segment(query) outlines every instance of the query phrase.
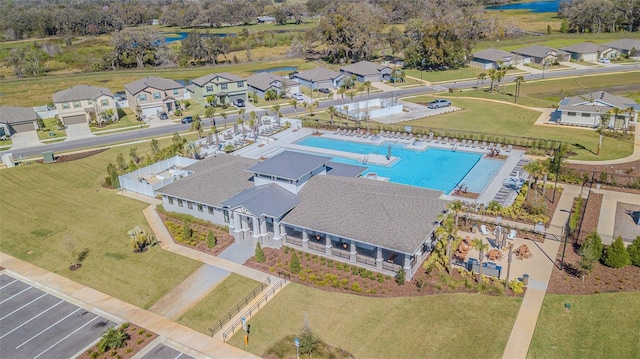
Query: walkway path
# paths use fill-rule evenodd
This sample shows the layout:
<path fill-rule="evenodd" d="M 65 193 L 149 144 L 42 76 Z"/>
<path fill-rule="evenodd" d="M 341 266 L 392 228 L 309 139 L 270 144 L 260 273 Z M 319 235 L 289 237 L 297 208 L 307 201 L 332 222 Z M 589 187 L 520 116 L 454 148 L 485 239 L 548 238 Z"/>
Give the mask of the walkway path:
<path fill-rule="evenodd" d="M 561 242 L 547 239 L 544 244 L 544 251 L 549 260 L 544 261 L 530 270 L 530 277 L 526 292 L 503 355 L 503 359 L 513 359 L 526 358 L 528 351 L 535 329 L 539 313 L 543 303 L 549 280 L 554 267 L 558 250 Z M 553 234 L 560 238 L 562 229 L 566 223 L 575 197 L 580 196 L 580 187 L 568 185 L 565 186 L 557 208 L 551 221 L 549 233 Z"/>

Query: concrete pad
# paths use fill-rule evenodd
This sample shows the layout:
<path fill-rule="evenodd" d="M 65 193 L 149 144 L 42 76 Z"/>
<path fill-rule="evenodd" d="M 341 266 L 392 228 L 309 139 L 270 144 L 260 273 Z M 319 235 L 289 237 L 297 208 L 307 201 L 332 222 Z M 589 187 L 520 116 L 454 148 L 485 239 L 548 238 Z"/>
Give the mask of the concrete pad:
<path fill-rule="evenodd" d="M 93 137 L 94 136 L 91 131 L 88 124 L 75 124 L 66 126 L 67 137 L 66 141 L 73 140 Z"/>
<path fill-rule="evenodd" d="M 242 264 L 251 257 L 255 254 L 255 249 L 251 242 L 248 241 L 244 243 L 234 243 L 217 256 L 220 258 L 228 260 L 235 263 Z"/>
<path fill-rule="evenodd" d="M 33 147 L 41 145 L 41 143 L 38 137 L 37 132 L 33 131 L 22 132 L 16 133 L 11 136 L 11 139 L 13 143 L 11 149 L 17 149 Z"/>

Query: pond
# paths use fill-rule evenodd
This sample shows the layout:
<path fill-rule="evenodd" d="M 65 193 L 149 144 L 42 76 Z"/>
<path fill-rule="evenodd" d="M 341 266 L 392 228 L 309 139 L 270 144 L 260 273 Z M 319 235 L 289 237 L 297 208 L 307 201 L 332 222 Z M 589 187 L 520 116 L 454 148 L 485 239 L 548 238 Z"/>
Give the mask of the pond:
<path fill-rule="evenodd" d="M 528 10 L 531 12 L 539 13 L 552 12 L 557 13 L 560 0 L 556 0 L 554 1 L 543 1 L 523 2 L 507 4 L 504 5 L 490 6 L 485 9 L 489 10 Z"/>
<path fill-rule="evenodd" d="M 178 32 L 176 33 L 164 33 L 164 39 L 166 44 L 167 44 L 178 41 L 182 41 L 182 40 L 186 39 L 189 33 L 187 32 Z M 223 38 L 228 37 L 236 36 L 236 34 L 232 33 L 204 33 L 199 35 L 202 37 L 206 37 L 211 36 Z"/>
<path fill-rule="evenodd" d="M 298 67 L 296 66 L 284 66 L 280 67 L 273 67 L 269 68 L 259 69 L 252 71 L 253 73 L 268 72 L 272 73 L 275 72 L 286 72 L 288 73 L 296 71 Z"/>

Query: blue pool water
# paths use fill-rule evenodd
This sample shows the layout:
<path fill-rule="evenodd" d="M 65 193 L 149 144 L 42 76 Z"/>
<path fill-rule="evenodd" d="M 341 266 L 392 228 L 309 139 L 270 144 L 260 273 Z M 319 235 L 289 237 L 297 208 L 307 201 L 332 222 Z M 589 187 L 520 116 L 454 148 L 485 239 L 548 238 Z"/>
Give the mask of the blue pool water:
<path fill-rule="evenodd" d="M 390 182 L 439 190 L 448 193 L 452 191 L 458 183 L 466 185 L 469 192 L 480 193 L 501 167 L 504 161 L 484 158 L 479 154 L 460 151 L 454 152 L 450 150 L 434 149 L 429 149 L 425 151 L 418 151 L 406 149 L 404 144 L 386 142 L 377 145 L 338 140 L 314 136 L 310 136 L 295 143 L 299 145 L 317 148 L 335 150 L 363 155 L 363 159 L 367 154 L 387 155 L 389 146 L 391 146 L 391 155 L 400 159 L 388 167 L 361 163 L 363 161 L 339 157 L 332 158 L 336 162 L 366 166 L 367 170 L 362 174 L 375 173 L 379 176 L 389 178 Z"/>
<path fill-rule="evenodd" d="M 253 73 L 266 72 L 271 72 L 269 73 L 278 72 L 291 72 L 296 71 L 298 67 L 296 66 L 283 66 L 281 67 L 274 67 L 262 69 L 254 70 Z"/>
<path fill-rule="evenodd" d="M 553 1 L 543 1 L 523 2 L 492 6 L 487 7 L 486 9 L 491 10 L 528 10 L 531 12 L 539 13 L 550 12 L 558 12 L 559 0 Z"/>

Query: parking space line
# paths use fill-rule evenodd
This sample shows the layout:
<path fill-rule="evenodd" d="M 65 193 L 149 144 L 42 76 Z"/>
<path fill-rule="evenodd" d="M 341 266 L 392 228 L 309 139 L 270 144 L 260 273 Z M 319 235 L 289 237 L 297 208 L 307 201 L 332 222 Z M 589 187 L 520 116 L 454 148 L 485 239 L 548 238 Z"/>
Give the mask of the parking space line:
<path fill-rule="evenodd" d="M 17 280 L 18 279 L 14 279 L 13 281 L 1 287 L 0 286 L 0 290 L 3 289 L 8 286 L 16 282 Z"/>
<path fill-rule="evenodd" d="M 6 336 L 10 334 L 14 331 L 29 323 L 31 321 L 35 319 L 44 314 L 55 307 L 64 302 L 64 300 L 60 300 L 60 302 L 56 303 L 56 304 L 37 315 L 10 331 L 1 336 L 0 335 L 0 339 L 2 339 Z"/>
<path fill-rule="evenodd" d="M 34 357 L 33 359 L 36 359 L 46 352 L 48 351 L 69 337 L 82 329 L 98 318 L 100 318 L 100 317 L 96 315 L 95 317 L 74 331 L 68 334 L 68 335 L 61 339 L 59 341 L 52 345 L 44 351 Z"/>
<path fill-rule="evenodd" d="M 173 359 L 177 359 L 181 357 L 183 353 L 181 351 L 178 355 L 179 356 L 177 356 Z"/>
<path fill-rule="evenodd" d="M 76 310 L 59 320 L 57 322 L 50 326 L 46 328 L 40 332 L 23 343 L 16 347 L 16 349 L 18 349 L 37 337 L 48 330 L 66 319 L 80 310 L 81 310 L 81 308 L 77 308 Z"/>
<path fill-rule="evenodd" d="M 47 295 L 47 293 L 44 293 L 44 294 L 28 303 L 15 310 L 1 318 L 0 317 L 0 321 L 4 320 L 4 319 L 18 311 L 24 308 L 38 300 Z"/>
<path fill-rule="evenodd" d="M 14 298 L 15 297 L 24 292 L 32 288 L 34 288 L 30 286 L 25 289 L 4 300 L 1 302 L 0 303 L 1 304 L 2 304 L 7 301 Z"/>

